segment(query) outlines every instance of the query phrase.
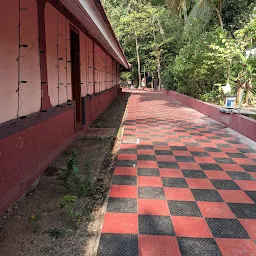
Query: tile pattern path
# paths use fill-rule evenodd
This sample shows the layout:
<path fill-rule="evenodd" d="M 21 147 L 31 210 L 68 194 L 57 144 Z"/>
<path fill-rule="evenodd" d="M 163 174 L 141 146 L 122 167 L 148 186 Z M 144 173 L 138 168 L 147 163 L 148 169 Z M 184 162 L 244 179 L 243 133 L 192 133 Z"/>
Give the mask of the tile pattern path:
<path fill-rule="evenodd" d="M 140 139 L 140 144 L 122 143 L 116 165 L 98 251 L 98 256 L 135 256 L 196 255 L 211 256 L 224 255 L 237 256 L 256 255 L 256 152 L 225 131 L 225 127 L 218 123 L 193 110 L 168 99 L 159 93 L 134 93 L 131 97 L 128 108 L 128 114 L 124 129 L 123 140 L 131 142 Z"/>

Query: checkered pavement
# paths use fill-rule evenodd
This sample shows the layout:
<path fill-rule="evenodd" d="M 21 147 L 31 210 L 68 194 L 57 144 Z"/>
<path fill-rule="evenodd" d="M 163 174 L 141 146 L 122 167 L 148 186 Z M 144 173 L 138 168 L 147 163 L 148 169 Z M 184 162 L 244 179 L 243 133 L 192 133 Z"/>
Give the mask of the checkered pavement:
<path fill-rule="evenodd" d="M 224 126 L 197 112 L 165 97 L 159 93 L 133 93 L 130 99 L 127 117 L 124 127 L 123 141 L 121 145 L 115 169 L 102 231 L 98 252 L 98 256 L 163 256 L 168 255 L 211 256 L 224 255 L 222 256 L 256 255 L 256 151 L 243 144 L 235 137 L 226 132 Z M 130 143 L 138 139 L 140 144 Z"/>

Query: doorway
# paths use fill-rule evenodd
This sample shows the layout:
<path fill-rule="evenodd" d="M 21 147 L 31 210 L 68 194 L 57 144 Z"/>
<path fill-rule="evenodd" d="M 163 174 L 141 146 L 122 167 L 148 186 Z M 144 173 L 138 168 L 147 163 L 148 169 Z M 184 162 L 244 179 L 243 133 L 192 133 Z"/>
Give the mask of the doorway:
<path fill-rule="evenodd" d="M 76 106 L 75 107 L 75 129 L 77 130 L 81 125 L 82 120 L 81 103 L 81 88 L 80 67 L 80 49 L 79 38 L 79 34 L 76 32 L 71 28 L 70 31 L 70 37 L 71 57 L 71 72 L 72 92 L 72 97 L 75 102 Z"/>

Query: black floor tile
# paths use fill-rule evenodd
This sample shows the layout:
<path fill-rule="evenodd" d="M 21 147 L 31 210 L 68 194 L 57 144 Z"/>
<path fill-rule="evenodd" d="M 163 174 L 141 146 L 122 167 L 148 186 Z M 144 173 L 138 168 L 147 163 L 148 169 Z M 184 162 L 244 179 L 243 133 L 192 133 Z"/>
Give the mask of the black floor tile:
<path fill-rule="evenodd" d="M 116 165 L 116 166 L 125 167 L 136 167 L 137 161 L 133 160 L 117 160 Z"/>
<path fill-rule="evenodd" d="M 182 146 L 172 146 L 170 147 L 172 151 L 188 151 L 188 149 L 186 147 Z"/>
<path fill-rule="evenodd" d="M 138 197 L 140 198 L 157 199 L 165 199 L 165 196 L 164 191 L 162 187 L 138 187 Z"/>
<path fill-rule="evenodd" d="M 175 157 L 177 162 L 195 162 L 195 159 L 193 157 L 185 156 L 177 156 Z"/>
<path fill-rule="evenodd" d="M 231 164 L 236 164 L 236 162 L 235 162 L 230 158 L 215 158 L 214 156 L 214 160 L 218 163 Z"/>
<path fill-rule="evenodd" d="M 137 154 L 137 150 L 135 149 L 120 149 L 119 152 L 119 154 Z"/>
<path fill-rule="evenodd" d="M 242 153 L 226 153 L 229 157 L 234 158 L 247 158 L 247 156 Z"/>
<path fill-rule="evenodd" d="M 139 215 L 139 234 L 150 235 L 156 235 L 169 236 L 173 236 L 175 235 L 173 225 L 170 217 L 169 216 L 165 216 L 145 215 Z"/>
<path fill-rule="evenodd" d="M 211 152 L 222 152 L 221 149 L 214 147 L 208 147 L 204 148 L 206 150 L 204 151 Z"/>
<path fill-rule="evenodd" d="M 252 204 L 236 203 L 228 203 L 228 205 L 237 218 L 248 219 L 256 219 L 256 204 Z"/>
<path fill-rule="evenodd" d="M 158 162 L 158 167 L 161 168 L 166 168 L 175 169 L 179 169 L 179 167 L 177 163 L 175 162 Z"/>
<path fill-rule="evenodd" d="M 241 189 L 234 181 L 230 180 L 216 180 L 212 179 L 211 181 L 212 183 L 216 189 L 225 190 L 241 190 Z"/>
<path fill-rule="evenodd" d="M 170 150 L 171 151 L 167 150 L 155 150 L 155 154 L 158 155 L 173 155 L 172 151 Z"/>
<path fill-rule="evenodd" d="M 256 191 L 245 191 L 245 192 L 256 204 Z"/>
<path fill-rule="evenodd" d="M 119 185 L 137 185 L 137 178 L 136 176 L 122 175 L 114 175 L 112 180 L 112 184 Z"/>
<path fill-rule="evenodd" d="M 98 251 L 97 256 L 133 256 L 138 255 L 138 235 L 132 234 L 110 234 L 102 233 L 101 236 Z"/>
<path fill-rule="evenodd" d="M 254 179 L 249 173 L 245 172 L 232 172 L 230 171 L 226 173 L 234 180 L 254 180 Z"/>
<path fill-rule="evenodd" d="M 225 141 L 231 144 L 242 144 L 240 141 L 236 140 L 227 140 Z"/>
<path fill-rule="evenodd" d="M 204 134 L 195 132 L 190 132 L 189 134 L 193 136 L 204 136 Z"/>
<path fill-rule="evenodd" d="M 238 150 L 242 153 L 256 153 L 256 151 L 251 148 L 238 148 Z"/>
<path fill-rule="evenodd" d="M 218 164 L 208 163 L 199 163 L 199 164 L 203 171 L 204 170 L 219 170 L 219 171 L 223 170 Z"/>
<path fill-rule="evenodd" d="M 153 145 L 155 146 L 159 145 L 160 146 L 168 146 L 168 143 L 166 142 L 153 141 Z"/>
<path fill-rule="evenodd" d="M 137 201 L 136 199 L 126 198 L 109 198 L 108 201 L 107 212 L 114 212 L 131 213 L 137 213 Z"/>
<path fill-rule="evenodd" d="M 245 170 L 248 172 L 256 172 L 256 165 L 249 165 L 241 164 L 240 166 Z"/>
<path fill-rule="evenodd" d="M 169 210 L 171 215 L 174 216 L 187 216 L 202 217 L 202 215 L 198 206 L 196 202 L 184 201 L 178 201 L 174 200 L 176 201 L 168 201 Z"/>
<path fill-rule="evenodd" d="M 217 136 L 205 136 L 211 140 L 221 140 L 221 138 Z"/>
<path fill-rule="evenodd" d="M 209 157 L 210 155 L 206 152 L 195 152 L 193 151 L 191 152 L 192 156 L 203 157 Z"/>
<path fill-rule="evenodd" d="M 217 144 L 216 142 L 216 146 L 220 148 L 232 148 L 234 147 L 230 144 Z"/>
<path fill-rule="evenodd" d="M 152 161 L 156 161 L 156 157 L 153 155 L 137 155 L 137 160 Z"/>
<path fill-rule="evenodd" d="M 148 149 L 153 150 L 154 149 L 153 145 L 138 145 L 137 148 L 140 149 Z"/>
<path fill-rule="evenodd" d="M 182 237 L 178 237 L 178 242 L 181 253 L 182 256 L 220 256 L 222 255 L 214 239 L 210 238 L 196 238 Z"/>
<path fill-rule="evenodd" d="M 207 218 L 206 220 L 209 227 L 210 228 L 212 233 L 215 238 L 238 238 L 249 239 L 249 237 L 246 231 L 241 224 L 237 219 L 229 219 L 211 218 Z"/>
<path fill-rule="evenodd" d="M 212 142 L 208 139 L 197 139 L 195 140 L 199 143 L 209 143 Z"/>
<path fill-rule="evenodd" d="M 176 131 L 174 128 L 174 132 L 180 132 L 185 133 L 187 131 L 185 130 L 179 129 L 181 130 L 176 129 Z"/>
<path fill-rule="evenodd" d="M 196 201 L 214 202 L 222 202 L 224 201 L 216 190 L 206 189 L 191 189 L 191 193 L 192 192 L 194 197 Z"/>
<path fill-rule="evenodd" d="M 182 170 L 182 172 L 184 176 L 184 177 L 189 178 L 207 178 L 206 174 L 203 171 L 199 170 Z"/>
<path fill-rule="evenodd" d="M 185 179 L 183 178 L 174 178 L 162 177 L 163 186 L 166 187 L 170 187 L 183 188 L 187 188 L 189 187 Z"/>
<path fill-rule="evenodd" d="M 156 168 L 139 168 L 137 169 L 138 175 L 139 176 L 160 176 L 159 170 Z"/>
<path fill-rule="evenodd" d="M 196 142 L 184 142 L 184 145 L 187 146 L 195 146 L 199 147 L 200 145 Z"/>

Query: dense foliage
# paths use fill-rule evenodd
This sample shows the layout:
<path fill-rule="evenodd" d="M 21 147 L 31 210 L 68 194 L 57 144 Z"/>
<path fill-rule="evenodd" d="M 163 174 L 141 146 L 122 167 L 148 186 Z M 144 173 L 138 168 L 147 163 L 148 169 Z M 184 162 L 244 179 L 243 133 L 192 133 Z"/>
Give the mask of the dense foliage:
<path fill-rule="evenodd" d="M 140 84 L 143 73 L 147 73 L 157 78 L 162 86 L 203 100 L 208 102 L 221 103 L 223 98 L 221 86 L 230 85 L 233 93 L 239 96 L 241 91 L 245 88 L 245 104 L 255 104 L 256 82 L 256 55 L 252 55 L 250 50 L 256 47 L 256 5 L 255 0 L 153 0 L 149 1 L 141 0 L 103 0 L 103 4 L 124 49 L 129 62 L 133 65 L 133 70 L 129 73 L 122 74 L 125 79 L 134 78 Z"/>

